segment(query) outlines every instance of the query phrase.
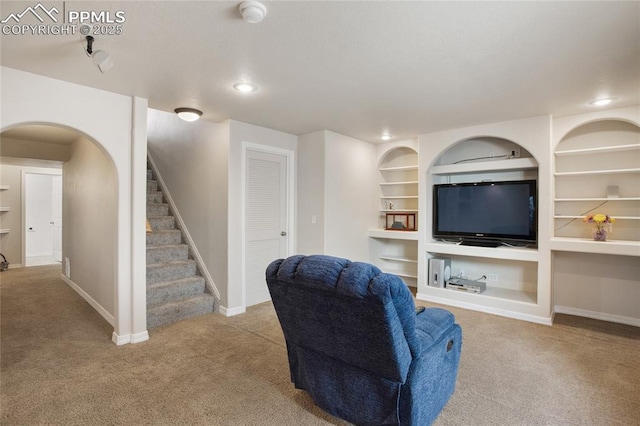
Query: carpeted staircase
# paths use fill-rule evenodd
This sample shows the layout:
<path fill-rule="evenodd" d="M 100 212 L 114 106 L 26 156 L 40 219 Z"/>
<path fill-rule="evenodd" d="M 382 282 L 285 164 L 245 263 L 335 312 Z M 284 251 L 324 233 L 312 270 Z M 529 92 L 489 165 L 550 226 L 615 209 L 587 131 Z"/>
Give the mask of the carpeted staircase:
<path fill-rule="evenodd" d="M 197 271 L 196 262 L 190 258 L 188 245 L 184 244 L 181 230 L 176 227 L 175 218 L 171 215 L 168 204 L 163 202 L 164 198 L 151 169 L 147 169 L 147 216 L 152 232 L 147 232 L 146 246 L 147 322 L 148 329 L 180 321 L 192 317 L 214 312 L 215 304 L 214 296 L 206 292 L 205 280 Z"/>

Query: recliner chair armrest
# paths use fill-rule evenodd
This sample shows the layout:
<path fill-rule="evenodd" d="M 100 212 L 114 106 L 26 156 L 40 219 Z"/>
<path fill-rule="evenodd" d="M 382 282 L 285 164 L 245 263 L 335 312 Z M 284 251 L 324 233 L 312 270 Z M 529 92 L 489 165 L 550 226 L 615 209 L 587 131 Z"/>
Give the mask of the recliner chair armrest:
<path fill-rule="evenodd" d="M 427 351 L 433 344 L 437 342 L 444 333 L 448 331 L 455 322 L 455 316 L 450 312 L 440 308 L 426 308 L 422 313 L 416 316 L 416 332 L 422 344 L 422 352 Z"/>

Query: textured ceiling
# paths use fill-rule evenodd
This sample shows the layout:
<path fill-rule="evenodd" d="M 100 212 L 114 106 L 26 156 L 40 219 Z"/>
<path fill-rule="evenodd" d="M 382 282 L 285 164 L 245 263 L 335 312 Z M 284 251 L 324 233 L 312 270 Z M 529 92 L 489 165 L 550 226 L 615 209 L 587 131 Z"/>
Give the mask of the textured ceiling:
<path fill-rule="evenodd" d="M 611 108 L 640 104 L 640 2 L 272 2 L 265 2 L 269 13 L 261 24 L 246 24 L 237 13 L 239 2 L 94 2 L 43 2 L 43 6 L 69 10 L 124 12 L 121 35 L 96 35 L 94 49 L 109 51 L 116 65 L 106 74 L 101 74 L 84 52 L 82 35 L 1 35 L 1 65 L 114 92 L 147 98 L 151 108 L 169 111 L 182 106 L 203 109 L 205 120 L 220 121 L 230 118 L 298 135 L 324 129 L 376 143 L 385 129 L 400 140 L 433 131 L 544 114 L 565 115 L 594 110 L 587 102 L 602 95 L 618 98 Z M 1 19 L 38 2 L 0 2 Z M 260 86 L 256 93 L 242 95 L 232 90 L 232 84 L 244 78 Z M 25 15 L 22 22 L 35 21 L 35 17 Z"/>

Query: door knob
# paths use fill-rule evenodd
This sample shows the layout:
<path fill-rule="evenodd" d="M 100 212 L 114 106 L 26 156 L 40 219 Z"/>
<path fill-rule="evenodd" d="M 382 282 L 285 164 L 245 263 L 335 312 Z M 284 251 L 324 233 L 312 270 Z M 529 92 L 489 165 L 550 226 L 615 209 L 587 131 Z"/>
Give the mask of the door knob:
<path fill-rule="evenodd" d="M 288 234 L 284 231 L 281 231 L 281 235 L 280 233 L 281 236 L 285 236 Z"/>

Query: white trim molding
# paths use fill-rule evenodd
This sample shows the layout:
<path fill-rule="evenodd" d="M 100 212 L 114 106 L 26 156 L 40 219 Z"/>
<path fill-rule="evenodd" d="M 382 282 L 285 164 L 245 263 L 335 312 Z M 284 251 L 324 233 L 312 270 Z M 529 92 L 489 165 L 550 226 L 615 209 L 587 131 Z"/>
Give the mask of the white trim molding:
<path fill-rule="evenodd" d="M 63 274 L 61 274 L 61 279 L 71 287 L 75 291 L 97 311 L 112 327 L 114 324 L 114 316 L 105 309 L 87 293 L 75 283 Z"/>
<path fill-rule="evenodd" d="M 593 311 L 570 307 L 556 305 L 554 308 L 556 314 L 565 314 L 590 318 L 593 319 L 611 322 L 640 327 L 640 319 L 638 318 L 629 317 L 618 315 L 601 312 Z"/>
<path fill-rule="evenodd" d="M 246 307 L 244 306 L 229 308 L 223 307 L 225 306 L 220 306 L 219 311 L 222 314 L 227 317 L 229 317 L 245 313 L 246 311 Z"/>

